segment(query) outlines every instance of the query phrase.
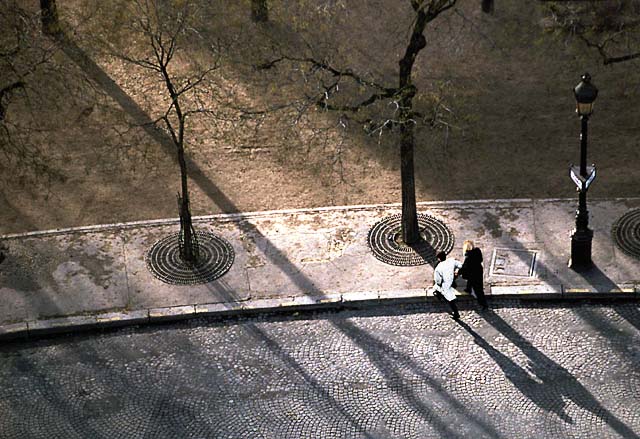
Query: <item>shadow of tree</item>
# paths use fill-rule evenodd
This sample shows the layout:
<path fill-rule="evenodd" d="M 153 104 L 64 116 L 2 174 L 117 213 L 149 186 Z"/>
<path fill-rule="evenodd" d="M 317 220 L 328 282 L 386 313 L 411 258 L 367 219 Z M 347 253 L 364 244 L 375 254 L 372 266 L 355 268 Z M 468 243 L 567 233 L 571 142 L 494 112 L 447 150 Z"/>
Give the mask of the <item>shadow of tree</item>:
<path fill-rule="evenodd" d="M 525 371 L 502 356 L 486 342 L 478 342 L 500 365 L 516 375 L 507 376 L 517 387 L 535 403 L 545 410 L 555 413 L 566 422 L 571 421 L 564 411 L 563 398 L 569 399 L 581 408 L 590 412 L 597 417 L 604 420 L 608 425 L 624 438 L 640 438 L 637 434 L 602 405 L 570 372 L 537 349 L 497 314 L 491 311 L 481 314 L 482 318 L 522 351 L 530 360 L 529 365 L 532 373 L 541 381 L 541 385 L 534 382 Z M 463 326 L 477 341 L 478 339 L 471 329 Z M 543 388 L 545 398 L 541 397 Z"/>
<path fill-rule="evenodd" d="M 559 418 L 568 423 L 573 423 L 573 419 L 563 411 L 564 402 L 561 395 L 553 389 L 555 384 L 551 383 L 539 382 L 533 379 L 528 372 L 507 356 L 503 354 L 489 343 L 463 321 L 459 320 L 456 322 L 473 337 L 475 343 L 484 350 L 496 363 L 503 371 L 506 378 L 528 398 L 544 411 L 549 411 L 556 414 Z"/>
<path fill-rule="evenodd" d="M 461 418 L 473 425 L 477 433 L 483 433 L 485 437 L 498 438 L 502 437 L 494 427 L 482 419 L 454 397 L 410 356 L 394 349 L 367 331 L 363 330 L 347 320 L 332 320 L 332 325 L 366 353 L 369 359 L 385 377 L 388 381 L 397 385 L 396 389 L 397 395 L 409 405 L 423 420 L 434 428 L 442 437 L 451 438 L 458 438 L 463 437 L 442 419 L 436 410 L 416 394 L 407 378 L 399 372 L 399 366 L 403 366 L 418 376 L 450 406 L 452 412 L 460 414 Z M 354 418 L 347 414 L 339 402 L 310 374 L 268 334 L 252 323 L 245 323 L 248 332 L 256 339 L 267 344 L 290 368 L 302 377 L 316 393 L 327 399 L 335 409 L 337 413 L 360 431 L 364 432 L 364 427 Z M 208 285 L 218 295 L 230 301 L 236 300 L 236 295 L 223 283 L 217 282 Z"/>
<path fill-rule="evenodd" d="M 578 271 L 579 275 L 590 285 L 596 290 L 605 289 L 608 291 L 618 289 L 618 286 L 595 264 L 589 268 Z M 617 331 L 609 324 L 592 311 L 584 308 L 576 308 L 574 312 L 578 315 L 592 327 L 608 339 L 612 341 L 612 334 L 616 334 Z M 554 273 L 550 266 L 559 266 L 564 263 L 559 260 L 553 255 L 548 255 L 552 263 L 546 264 L 540 261 L 536 261 L 537 270 L 544 273 L 549 283 L 557 285 L 563 285 L 564 281 Z M 625 319 L 632 325 L 640 330 L 640 322 L 637 317 L 638 313 L 630 311 L 623 311 L 617 310 L 618 314 Z M 510 244 L 514 249 L 521 250 L 526 250 L 528 247 L 517 241 Z M 611 346 L 618 350 L 621 355 L 629 356 L 629 352 L 624 349 L 620 349 L 619 343 L 612 343 Z M 524 263 L 528 263 L 524 252 L 514 252 L 514 254 L 520 256 Z"/>
<path fill-rule="evenodd" d="M 403 367 L 420 378 L 444 400 L 451 413 L 455 413 L 473 428 L 473 434 L 482 437 L 499 438 L 503 437 L 495 428 L 454 397 L 414 359 L 410 356 L 391 347 L 369 332 L 362 329 L 347 320 L 333 321 L 334 326 L 348 337 L 362 349 L 369 359 L 385 377 L 389 382 L 398 384 L 395 390 L 399 396 L 443 437 L 450 438 L 466 437 L 438 415 L 438 410 L 419 397 L 413 389 L 406 377 L 399 371 Z"/>
<path fill-rule="evenodd" d="M 426 240 L 421 238 L 418 242 L 409 245 L 419 256 L 433 268 L 435 268 L 438 262 L 436 256 L 438 251 Z"/>
<path fill-rule="evenodd" d="M 168 379 L 147 389 L 150 377 L 145 374 L 145 367 L 149 367 L 149 360 L 153 361 L 155 347 L 142 345 L 143 341 L 128 337 L 126 343 L 110 344 L 110 360 L 106 361 L 105 352 L 99 349 L 99 344 L 87 343 L 87 336 L 78 336 L 72 344 L 68 339 L 56 338 L 20 346 L 5 357 L 16 371 L 28 379 L 20 383 L 20 391 L 30 393 L 30 398 L 20 398 L 25 403 L 13 417 L 19 421 L 11 424 L 10 418 L 3 416 L 3 433 L 10 431 L 22 433 L 18 437 L 103 437 L 128 436 L 134 431 L 138 434 L 142 431 L 145 437 L 182 437 L 190 421 L 201 414 L 194 405 L 180 396 L 183 388 L 180 378 Z M 36 358 L 31 351 L 46 346 L 56 346 L 53 355 L 58 361 L 56 373 Z M 215 437 L 216 432 L 205 424 L 198 424 L 199 431 L 207 437 Z M 189 349 L 188 337 L 182 337 L 180 341 L 185 351 Z M 29 419 L 25 422 L 24 417 L 35 413 L 39 414 L 36 419 Z"/>

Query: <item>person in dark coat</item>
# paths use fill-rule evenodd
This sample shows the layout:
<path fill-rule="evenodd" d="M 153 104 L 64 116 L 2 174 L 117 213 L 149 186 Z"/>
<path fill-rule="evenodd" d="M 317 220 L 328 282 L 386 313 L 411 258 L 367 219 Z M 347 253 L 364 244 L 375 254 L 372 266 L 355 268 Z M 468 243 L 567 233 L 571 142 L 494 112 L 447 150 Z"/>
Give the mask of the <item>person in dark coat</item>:
<path fill-rule="evenodd" d="M 467 279 L 467 286 L 465 289 L 466 292 L 475 296 L 479 304 L 483 310 L 488 308 L 487 302 L 484 294 L 483 283 L 483 257 L 480 248 L 475 247 L 473 242 L 467 239 L 463 244 L 463 251 L 465 258 L 462 267 L 459 272 L 463 279 Z"/>

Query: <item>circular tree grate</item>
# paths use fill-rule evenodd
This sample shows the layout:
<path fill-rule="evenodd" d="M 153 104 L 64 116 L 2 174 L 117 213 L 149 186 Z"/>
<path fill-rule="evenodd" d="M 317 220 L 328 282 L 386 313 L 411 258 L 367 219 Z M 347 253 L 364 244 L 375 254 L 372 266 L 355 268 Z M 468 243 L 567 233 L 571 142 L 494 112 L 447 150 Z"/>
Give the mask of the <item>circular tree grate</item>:
<path fill-rule="evenodd" d="M 454 245 L 454 236 L 447 226 L 441 221 L 426 214 L 418 214 L 419 231 L 422 238 L 417 244 L 407 245 L 402 241 L 401 226 L 401 214 L 396 214 L 383 219 L 374 225 L 368 233 L 368 243 L 375 257 L 385 263 L 397 266 L 413 266 L 436 262 L 436 254 L 441 251 L 449 253 Z"/>
<path fill-rule="evenodd" d="M 631 256 L 640 259 L 640 209 L 636 209 L 628 212 L 621 216 L 614 224 L 612 228 L 612 233 L 613 239 L 617 245 L 622 251 Z"/>
<path fill-rule="evenodd" d="M 168 236 L 156 242 L 148 252 L 145 259 L 148 268 L 155 277 L 166 283 L 181 285 L 188 285 L 208 283 L 222 276 L 229 270 L 233 263 L 235 255 L 233 248 L 226 240 L 210 232 L 197 231 L 196 233 L 199 244 L 199 262 L 195 265 L 186 264 L 181 257 L 179 247 L 179 234 Z"/>

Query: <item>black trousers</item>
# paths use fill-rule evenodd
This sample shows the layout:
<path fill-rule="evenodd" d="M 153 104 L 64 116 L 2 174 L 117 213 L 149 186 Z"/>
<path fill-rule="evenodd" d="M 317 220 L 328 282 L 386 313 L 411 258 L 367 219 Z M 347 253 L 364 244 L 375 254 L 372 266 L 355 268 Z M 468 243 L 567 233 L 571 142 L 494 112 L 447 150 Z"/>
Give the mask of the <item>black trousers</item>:
<path fill-rule="evenodd" d="M 456 302 L 457 302 L 457 299 L 455 299 L 451 301 L 449 301 L 445 299 L 451 308 L 454 317 L 459 317 L 459 313 Z"/>
<path fill-rule="evenodd" d="M 467 290 L 472 291 L 475 293 L 478 303 L 483 307 L 487 307 L 487 302 L 484 293 L 483 283 L 482 280 L 471 280 L 467 282 Z"/>
<path fill-rule="evenodd" d="M 456 302 L 457 299 L 450 301 L 445 298 L 442 293 L 441 293 L 437 290 L 434 291 L 434 296 L 438 298 L 439 300 L 447 302 L 452 310 L 453 315 L 457 318 L 459 315 L 459 313 Z"/>

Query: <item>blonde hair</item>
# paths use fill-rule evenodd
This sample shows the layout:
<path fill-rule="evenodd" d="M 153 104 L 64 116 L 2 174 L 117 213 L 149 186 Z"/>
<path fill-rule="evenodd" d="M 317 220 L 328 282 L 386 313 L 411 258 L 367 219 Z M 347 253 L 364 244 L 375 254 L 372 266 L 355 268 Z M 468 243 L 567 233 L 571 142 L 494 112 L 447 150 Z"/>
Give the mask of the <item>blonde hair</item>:
<path fill-rule="evenodd" d="M 469 240 L 465 240 L 462 247 L 463 255 L 468 251 L 473 249 L 474 248 L 474 244 L 473 241 Z"/>

